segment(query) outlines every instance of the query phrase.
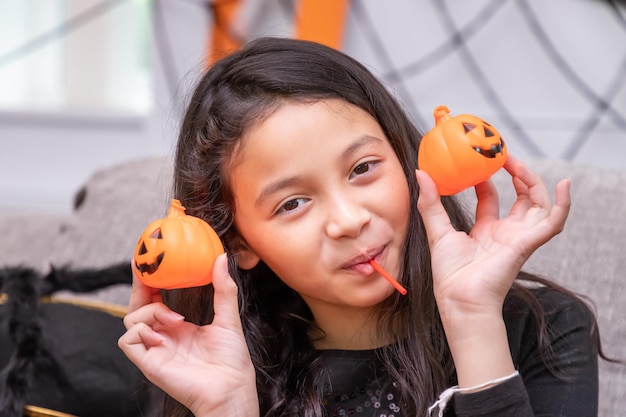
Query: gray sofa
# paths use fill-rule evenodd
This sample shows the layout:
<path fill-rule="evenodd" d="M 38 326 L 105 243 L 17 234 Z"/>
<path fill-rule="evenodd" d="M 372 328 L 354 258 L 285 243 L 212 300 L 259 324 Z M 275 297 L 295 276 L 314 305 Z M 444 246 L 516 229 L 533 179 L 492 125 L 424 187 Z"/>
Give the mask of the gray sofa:
<path fill-rule="evenodd" d="M 45 272 L 50 266 L 101 267 L 118 262 L 129 262 L 137 239 L 149 222 L 164 215 L 170 198 L 171 168 L 167 160 L 156 158 L 126 162 L 96 172 L 77 193 L 77 207 L 71 215 L 0 215 L 0 266 L 27 265 Z M 553 161 L 536 161 L 531 163 L 552 188 L 561 177 L 572 178 L 573 205 L 565 231 L 539 250 L 526 265 L 528 270 L 554 279 L 591 299 L 596 306 L 603 347 L 609 355 L 626 359 L 626 171 L 595 168 Z M 600 361 L 600 417 L 626 416 L 626 367 Z M 129 292 L 128 285 L 117 285 L 87 295 L 62 292 L 56 295 L 61 298 L 87 298 L 123 306 L 127 303 Z M 499 172 L 494 178 L 501 192 L 503 211 L 512 203 L 512 191 L 505 174 Z M 463 197 L 471 201 L 472 193 L 464 193 Z"/>

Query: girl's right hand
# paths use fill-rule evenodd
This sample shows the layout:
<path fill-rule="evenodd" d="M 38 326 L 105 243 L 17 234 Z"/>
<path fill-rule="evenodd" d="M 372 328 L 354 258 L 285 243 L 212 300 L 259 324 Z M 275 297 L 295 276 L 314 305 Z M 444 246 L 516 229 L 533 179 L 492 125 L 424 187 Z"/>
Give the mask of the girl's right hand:
<path fill-rule="evenodd" d="M 118 340 L 119 347 L 149 380 L 193 412 L 195 416 L 221 416 L 225 415 L 258 416 L 259 412 L 255 373 L 243 333 L 239 314 L 236 285 L 228 273 L 226 254 L 217 257 L 213 271 L 214 303 L 215 315 L 212 323 L 204 326 L 198 326 L 184 320 L 182 316 L 171 310 L 161 302 L 158 293 L 140 283 L 135 276 L 128 314 L 123 321 L 128 331 Z"/>

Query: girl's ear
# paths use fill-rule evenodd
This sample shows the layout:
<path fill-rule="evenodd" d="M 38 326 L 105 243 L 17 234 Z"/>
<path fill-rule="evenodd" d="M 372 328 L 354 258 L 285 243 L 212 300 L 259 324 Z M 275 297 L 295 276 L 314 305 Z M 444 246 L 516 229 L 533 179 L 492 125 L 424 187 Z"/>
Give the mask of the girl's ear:
<path fill-rule="evenodd" d="M 260 260 L 260 257 L 251 249 L 248 246 L 245 242 L 240 242 L 239 247 L 237 251 L 238 255 L 237 257 L 237 261 L 239 268 L 246 270 L 250 270 L 256 266 Z"/>

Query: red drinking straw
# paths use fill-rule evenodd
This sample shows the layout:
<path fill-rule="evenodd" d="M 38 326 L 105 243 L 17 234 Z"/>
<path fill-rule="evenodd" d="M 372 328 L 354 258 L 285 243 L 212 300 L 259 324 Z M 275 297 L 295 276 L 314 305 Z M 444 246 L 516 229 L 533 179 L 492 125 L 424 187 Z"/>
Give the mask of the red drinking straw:
<path fill-rule="evenodd" d="M 403 295 L 406 295 L 407 291 L 401 284 L 390 275 L 378 264 L 377 264 L 373 259 L 369 261 L 369 264 L 393 286 L 398 291 Z"/>

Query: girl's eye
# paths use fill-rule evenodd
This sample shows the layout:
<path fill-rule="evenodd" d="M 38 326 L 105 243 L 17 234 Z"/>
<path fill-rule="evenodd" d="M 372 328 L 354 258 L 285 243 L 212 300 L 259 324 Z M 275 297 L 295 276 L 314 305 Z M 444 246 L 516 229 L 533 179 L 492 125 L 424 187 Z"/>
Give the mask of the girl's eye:
<path fill-rule="evenodd" d="M 278 213 L 280 213 L 290 212 L 297 209 L 303 205 L 306 201 L 306 199 L 304 198 L 297 198 L 288 201 L 278 208 Z"/>
<path fill-rule="evenodd" d="M 369 171 L 369 163 L 367 162 L 359 164 L 354 170 L 354 173 L 358 175 L 366 172 Z"/>
<path fill-rule="evenodd" d="M 366 173 L 371 170 L 372 166 L 372 161 L 367 161 L 369 162 L 364 162 L 359 164 L 353 169 L 351 177 L 354 176 L 362 175 Z"/>

